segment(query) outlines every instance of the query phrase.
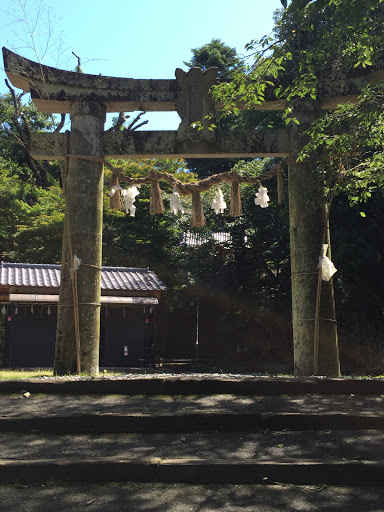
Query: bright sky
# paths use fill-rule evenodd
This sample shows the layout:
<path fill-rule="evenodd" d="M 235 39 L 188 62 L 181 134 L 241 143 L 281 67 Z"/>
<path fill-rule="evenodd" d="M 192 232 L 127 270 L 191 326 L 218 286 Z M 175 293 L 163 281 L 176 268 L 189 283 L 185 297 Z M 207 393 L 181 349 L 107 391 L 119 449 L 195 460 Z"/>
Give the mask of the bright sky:
<path fill-rule="evenodd" d="M 54 19 L 52 41 L 57 40 L 62 34 L 63 44 L 60 54 L 60 68 L 74 70 L 78 60 L 70 53 L 73 51 L 82 58 L 82 66 L 85 73 L 135 78 L 174 78 L 174 72 L 177 67 L 185 68 L 183 61 L 191 60 L 191 48 L 198 48 L 216 38 L 237 50 L 238 54 L 243 54 L 245 44 L 253 39 L 257 39 L 270 32 L 273 26 L 273 12 L 282 6 L 280 0 L 195 0 L 188 2 L 181 0 L 114 0 L 99 2 L 92 0 L 0 0 L 0 44 L 35 61 L 37 56 L 19 39 L 25 36 L 26 22 L 15 20 L 24 18 L 20 5 L 26 4 L 27 18 L 37 46 L 47 40 L 46 22 L 48 11 Z M 151 122 L 144 128 L 149 130 L 176 129 L 179 122 L 176 113 L 153 113 L 146 116 Z M 56 66 L 57 50 L 52 49 L 43 64 Z M 5 75 L 2 68 L 0 72 L 0 92 L 7 91 L 3 79 Z M 42 7 L 37 28 L 33 29 L 38 4 Z M 9 14 L 13 10 L 17 18 Z"/>

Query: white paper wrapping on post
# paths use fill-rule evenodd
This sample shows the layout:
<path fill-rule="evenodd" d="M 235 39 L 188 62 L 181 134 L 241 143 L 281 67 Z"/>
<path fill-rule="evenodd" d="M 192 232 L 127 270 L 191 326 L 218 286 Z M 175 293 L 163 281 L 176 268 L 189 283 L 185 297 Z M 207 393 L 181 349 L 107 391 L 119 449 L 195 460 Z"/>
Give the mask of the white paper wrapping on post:
<path fill-rule="evenodd" d="M 137 186 L 133 185 L 127 189 L 122 190 L 121 194 L 125 209 L 127 214 L 130 212 L 130 216 L 134 217 L 135 216 L 136 208 L 134 205 L 135 200 L 136 196 L 140 193 Z"/>
<path fill-rule="evenodd" d="M 268 192 L 267 188 L 260 185 L 260 186 L 256 195 L 255 201 L 255 205 L 259 205 L 262 209 L 268 207 L 268 201 L 270 201 L 270 199 L 267 192 Z"/>
<path fill-rule="evenodd" d="M 175 215 L 177 215 L 179 210 L 183 214 L 185 211 L 181 202 L 180 196 L 175 187 L 174 187 L 172 196 L 170 200 L 170 206 L 171 212 Z"/>
<path fill-rule="evenodd" d="M 221 188 L 219 187 L 215 196 L 212 202 L 211 208 L 214 210 L 216 214 L 223 213 L 227 206 L 225 201 L 224 200 L 223 194 Z"/>
<path fill-rule="evenodd" d="M 319 261 L 318 268 L 322 268 L 321 269 L 322 280 L 329 281 L 334 274 L 335 274 L 337 270 L 332 262 L 326 255 L 327 250 L 328 248 L 328 244 L 323 244 L 323 253 L 321 257 L 319 257 Z"/>
<path fill-rule="evenodd" d="M 76 255 L 74 255 L 73 260 L 73 266 L 75 271 L 77 271 L 79 268 L 82 262 L 82 260 Z"/>

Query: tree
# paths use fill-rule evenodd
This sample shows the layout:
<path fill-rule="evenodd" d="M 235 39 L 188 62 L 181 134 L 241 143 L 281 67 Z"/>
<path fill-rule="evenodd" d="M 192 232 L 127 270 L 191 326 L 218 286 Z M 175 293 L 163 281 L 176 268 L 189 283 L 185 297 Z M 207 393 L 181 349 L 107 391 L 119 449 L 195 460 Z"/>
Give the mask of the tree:
<path fill-rule="evenodd" d="M 306 96 L 316 98 L 325 81 L 343 79 L 347 76 L 358 76 L 365 69 L 373 69 L 382 67 L 383 42 L 381 30 L 384 13 L 384 6 L 380 0 L 354 0 L 350 2 L 345 0 L 294 0 L 287 9 L 278 11 L 275 16 L 275 26 L 272 34 L 250 42 L 246 47 L 248 53 L 247 60 L 253 59 L 253 63 L 244 70 L 232 73 L 233 82 L 220 84 L 214 91 L 217 100 L 225 102 L 224 111 L 233 112 L 235 102 L 241 101 L 250 107 L 262 103 L 265 99 L 266 87 L 272 88 L 278 98 L 285 98 L 289 100 Z"/>
<path fill-rule="evenodd" d="M 235 48 L 232 48 L 228 46 L 219 39 L 212 39 L 212 41 L 199 48 L 192 49 L 193 56 L 190 61 L 184 63 L 185 66 L 190 67 L 200 67 L 204 71 L 211 67 L 218 67 L 218 78 L 229 78 L 234 71 L 244 70 L 244 66 L 242 61 L 238 56 Z"/>
<path fill-rule="evenodd" d="M 0 159 L 0 257 L 9 261 L 16 261 L 47 263 L 51 263 L 60 261 L 61 238 L 64 216 L 64 206 L 61 191 L 57 186 L 46 190 L 24 181 L 23 176 L 19 176 L 20 168 L 13 162 Z M 49 245 L 45 242 L 49 240 Z"/>
<path fill-rule="evenodd" d="M 24 169 L 28 167 L 36 184 L 41 187 L 46 188 L 53 183 L 54 179 L 59 177 L 59 169 L 57 165 L 44 162 L 38 162 L 31 157 L 30 150 L 30 138 L 32 132 L 41 131 L 51 131 L 58 128 L 57 124 L 51 116 L 38 112 L 31 100 L 27 103 L 21 101 L 25 93 L 17 94 L 11 86 L 7 83 L 11 93 L 0 95 L 0 145 L 1 143 L 0 155 L 4 158 L 16 162 Z"/>

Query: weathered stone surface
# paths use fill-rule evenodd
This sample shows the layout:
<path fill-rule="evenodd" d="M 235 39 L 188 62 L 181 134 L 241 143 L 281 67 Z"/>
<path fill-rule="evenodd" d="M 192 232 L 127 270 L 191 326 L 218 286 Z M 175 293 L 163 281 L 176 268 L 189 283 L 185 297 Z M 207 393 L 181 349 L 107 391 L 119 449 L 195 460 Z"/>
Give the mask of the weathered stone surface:
<path fill-rule="evenodd" d="M 151 80 L 109 77 L 64 71 L 31 61 L 3 48 L 4 66 L 8 77 L 14 86 L 29 92 L 38 110 L 48 113 L 69 113 L 71 103 L 75 101 L 95 101 L 104 103 L 107 112 L 133 111 L 137 110 L 156 111 L 175 111 L 186 112 L 185 130 L 189 130 L 187 118 L 193 118 L 191 122 L 202 121 L 201 113 L 211 111 L 209 99 L 196 117 L 193 108 L 186 107 L 181 92 L 185 85 L 189 98 L 206 93 L 206 85 L 215 83 L 214 72 L 208 70 L 205 74 L 197 68 L 185 79 L 183 70 L 176 70 L 177 80 Z M 334 109 L 338 105 L 349 101 L 356 102 L 359 94 L 364 87 L 384 79 L 384 70 L 375 70 L 347 79 L 332 81 L 322 81 L 319 91 L 320 109 Z M 284 110 L 287 104 L 286 100 L 277 100 L 274 93 L 274 87 L 269 87 L 265 92 L 266 102 L 251 107 L 256 110 Z M 195 87 L 195 77 L 202 87 Z M 207 141 L 210 137 L 209 133 L 203 135 Z M 240 109 L 245 109 L 246 105 L 238 105 Z M 194 99 L 192 103 L 203 105 Z M 203 81 L 198 77 L 199 73 L 203 76 Z"/>
<path fill-rule="evenodd" d="M 294 114 L 301 124 L 291 123 L 289 130 L 291 153 L 288 172 L 290 215 L 290 240 L 292 293 L 293 334 L 294 344 L 294 363 L 296 375 L 312 375 L 314 371 L 314 343 L 316 300 L 318 277 L 318 261 L 325 238 L 327 226 L 327 204 L 324 179 L 312 161 L 296 162 L 297 157 L 307 138 L 305 131 L 319 115 L 319 104 L 310 100 L 298 100 L 292 103 Z M 322 283 L 320 317 L 319 366 L 318 370 L 321 375 L 337 377 L 340 373 L 333 285 L 332 281 Z"/>
<path fill-rule="evenodd" d="M 216 132 L 214 141 L 208 141 L 194 142 L 189 140 L 182 142 L 178 141 L 177 131 L 158 131 L 148 132 L 144 131 L 130 132 L 106 132 L 103 139 L 102 152 L 106 158 L 185 158 L 189 157 L 198 158 L 218 158 L 229 157 L 233 158 L 279 156 L 287 156 L 289 152 L 289 144 L 287 132 L 282 129 L 277 130 L 255 130 L 224 132 Z M 39 133 L 32 135 L 31 152 L 34 158 L 40 160 L 63 160 L 65 156 L 65 134 Z"/>
<path fill-rule="evenodd" d="M 57 160 L 61 161 L 65 160 L 66 135 L 63 133 L 54 133 L 36 132 L 31 134 L 31 157 L 37 160 Z"/>
<path fill-rule="evenodd" d="M 151 80 L 110 77 L 72 72 L 61 70 L 33 62 L 3 48 L 4 64 L 7 75 L 14 86 L 29 92 L 38 110 L 47 113 L 69 113 L 72 101 L 96 101 L 104 104 L 107 112 L 132 111 L 138 110 L 155 111 L 174 111 L 176 97 L 180 89 L 175 80 Z"/>
<path fill-rule="evenodd" d="M 72 257 L 76 255 L 81 261 L 81 265 L 77 271 L 77 295 L 80 338 L 80 370 L 86 374 L 97 375 L 99 359 L 100 298 L 102 231 L 103 177 L 103 166 L 101 162 L 81 160 L 71 158 L 65 179 L 66 201 L 66 211 L 61 268 L 61 278 L 55 353 L 55 373 L 61 375 L 76 372 L 76 337 L 75 332 L 76 322 L 74 312 L 74 290 L 76 286 L 72 280 Z M 71 112 L 72 128 L 70 138 L 70 153 L 76 155 L 86 155 L 92 157 L 100 157 L 105 117 L 105 105 L 95 102 L 77 102 L 72 105 Z"/>
<path fill-rule="evenodd" d="M 172 131 L 155 131 L 151 132 L 141 131 L 136 132 L 108 132 L 104 134 L 103 143 L 103 155 L 109 158 L 170 158 L 175 152 L 176 136 L 176 132 Z"/>
<path fill-rule="evenodd" d="M 212 114 L 215 109 L 213 100 L 209 91 L 212 85 L 217 82 L 217 74 L 218 68 L 212 67 L 205 71 L 197 67 L 193 67 L 187 72 L 178 68 L 175 73 L 177 82 L 181 89 L 181 93 L 177 96 L 175 106 L 181 120 L 177 135 L 178 141 L 184 141 L 189 139 L 195 142 L 199 142 L 203 140 L 209 141 L 213 141 L 215 137 L 213 131 L 209 129 L 212 122 L 207 119 L 207 115 Z M 192 125 L 197 122 L 201 122 L 201 126 L 198 128 Z"/>
<path fill-rule="evenodd" d="M 213 133 L 214 137 L 212 141 L 203 140 L 198 142 L 188 140 L 178 141 L 178 132 L 128 132 L 105 133 L 103 143 L 103 154 L 110 158 L 186 158 L 190 157 L 197 158 L 221 158 L 226 157 L 239 158 L 243 157 L 284 156 L 289 154 L 288 136 L 285 130 L 248 130 L 246 131 L 222 132 Z"/>

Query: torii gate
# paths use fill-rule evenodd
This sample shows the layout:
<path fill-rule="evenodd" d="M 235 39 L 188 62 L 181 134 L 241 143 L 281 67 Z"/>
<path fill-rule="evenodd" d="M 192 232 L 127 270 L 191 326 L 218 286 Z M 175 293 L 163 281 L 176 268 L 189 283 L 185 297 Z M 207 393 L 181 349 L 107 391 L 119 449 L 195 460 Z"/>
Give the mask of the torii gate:
<path fill-rule="evenodd" d="M 210 87 L 218 82 L 216 68 L 211 68 L 204 72 L 198 67 L 186 72 L 176 69 L 176 80 L 144 80 L 98 76 L 65 71 L 35 63 L 3 48 L 4 66 L 9 79 L 14 86 L 29 92 L 37 109 L 45 113 L 71 113 L 71 131 L 69 139 L 63 134 L 40 133 L 32 135 L 31 154 L 36 160 L 67 160 L 68 173 L 65 180 L 67 203 L 62 257 L 60 294 L 56 344 L 55 372 L 59 374 L 76 373 L 76 332 L 68 339 L 68 326 L 79 325 L 81 334 L 80 360 L 81 371 L 93 375 L 98 375 L 99 348 L 101 243 L 102 239 L 103 158 L 233 158 L 278 156 L 288 158 L 293 319 L 293 329 L 296 375 L 312 375 L 314 354 L 314 316 L 318 275 L 317 267 L 327 216 L 323 188 L 310 161 L 297 162 L 297 157 L 306 141 L 304 132 L 323 110 L 336 108 L 339 104 L 358 101 L 358 95 L 365 86 L 383 79 L 383 70 L 336 82 L 323 83 L 319 100 L 299 99 L 290 103 L 300 124 L 291 123 L 287 129 L 216 132 L 209 129 L 206 115 L 214 110 L 209 91 Z M 138 111 L 177 111 L 182 120 L 177 131 L 104 132 L 105 112 Z M 340 374 L 333 286 L 332 281 L 323 283 L 321 305 L 321 322 L 319 352 L 319 372 L 335 377 Z M 274 97 L 273 89 L 267 89 L 265 103 L 252 107 L 259 110 L 285 110 L 288 101 Z M 74 321 L 73 296 L 71 273 L 78 279 L 78 322 Z M 72 273 L 74 254 L 82 260 L 81 271 Z M 200 121 L 203 128 L 199 131 L 192 126 Z"/>

